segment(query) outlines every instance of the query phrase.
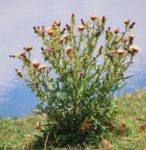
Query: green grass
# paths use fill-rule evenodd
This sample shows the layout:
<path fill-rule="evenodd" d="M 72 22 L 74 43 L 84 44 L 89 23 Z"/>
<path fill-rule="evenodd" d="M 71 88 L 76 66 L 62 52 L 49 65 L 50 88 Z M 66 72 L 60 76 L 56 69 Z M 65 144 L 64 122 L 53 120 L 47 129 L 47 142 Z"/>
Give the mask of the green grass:
<path fill-rule="evenodd" d="M 125 95 L 119 99 L 118 97 L 115 101 L 115 102 L 118 108 L 118 115 L 115 121 L 115 125 L 114 130 L 106 135 L 108 140 L 109 140 L 112 145 L 112 150 L 144 150 L 145 147 L 146 149 L 146 130 L 142 130 L 141 131 L 140 126 L 146 123 L 146 90 L 141 90 L 141 91 L 130 94 Z M 46 117 L 42 116 L 31 115 L 21 118 L 6 118 L 0 119 L 0 150 L 3 149 L 8 150 L 6 149 L 15 150 L 19 149 L 21 150 L 25 149 L 26 150 L 36 149 L 38 148 L 34 148 L 34 144 L 35 140 L 33 133 L 36 129 L 35 130 L 35 125 L 37 121 L 42 121 Z M 126 126 L 123 131 L 120 126 L 122 125 L 120 124 L 124 124 Z M 93 149 L 89 146 L 85 148 L 88 150 Z M 72 148 L 69 149 L 80 149 L 76 147 Z"/>
<path fill-rule="evenodd" d="M 32 147 L 35 140 L 34 135 L 33 137 L 33 133 L 35 130 L 35 126 L 36 122 L 41 120 L 42 121 L 44 117 L 43 117 L 36 115 L 31 115 L 29 116 L 28 116 L 20 118 L 1 118 L 0 121 L 0 150 L 3 149 L 30 149 Z"/>

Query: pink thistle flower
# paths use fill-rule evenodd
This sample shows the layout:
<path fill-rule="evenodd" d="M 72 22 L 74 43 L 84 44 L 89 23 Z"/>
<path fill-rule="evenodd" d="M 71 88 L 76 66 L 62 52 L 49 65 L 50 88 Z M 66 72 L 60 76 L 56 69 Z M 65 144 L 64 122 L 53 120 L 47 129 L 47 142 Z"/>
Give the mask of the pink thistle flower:
<path fill-rule="evenodd" d="M 53 50 L 52 48 L 48 48 L 48 52 L 50 53 L 54 51 Z"/>
<path fill-rule="evenodd" d="M 80 71 L 79 76 L 80 74 L 80 77 L 85 75 L 84 71 Z"/>

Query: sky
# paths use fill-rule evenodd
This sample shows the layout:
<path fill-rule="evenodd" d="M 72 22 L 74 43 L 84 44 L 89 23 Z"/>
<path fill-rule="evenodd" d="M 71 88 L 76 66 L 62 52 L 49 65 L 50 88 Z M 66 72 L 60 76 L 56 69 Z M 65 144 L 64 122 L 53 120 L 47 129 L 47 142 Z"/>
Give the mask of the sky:
<path fill-rule="evenodd" d="M 13 53 L 18 52 L 26 45 L 30 44 L 34 45 L 33 56 L 35 58 L 40 58 L 40 51 L 41 43 L 34 33 L 32 27 L 45 25 L 49 27 L 54 20 L 61 20 L 63 24 L 67 23 L 72 13 L 74 13 L 79 21 L 82 17 L 84 19 L 88 19 L 91 15 L 95 14 L 98 16 L 105 16 L 108 18 L 108 22 L 109 26 L 114 27 L 122 27 L 123 20 L 126 18 L 130 19 L 136 22 L 133 32 L 136 36 L 135 44 L 139 46 L 141 49 L 140 53 L 135 57 L 134 63 L 129 70 L 129 73 L 135 76 L 129 80 L 126 88 L 121 92 L 129 91 L 133 91 L 142 88 L 146 86 L 146 58 L 146 40 L 145 36 L 146 36 L 145 30 L 146 24 L 146 11 L 145 13 L 146 0 L 105 0 L 26 0 L 22 1 L 18 0 L 0 0 L 0 117 L 22 116 L 31 113 L 33 108 L 36 103 L 36 98 L 34 94 L 27 88 L 24 82 L 19 79 L 16 75 L 14 70 L 20 66 L 20 62 L 9 58 L 9 55 Z"/>

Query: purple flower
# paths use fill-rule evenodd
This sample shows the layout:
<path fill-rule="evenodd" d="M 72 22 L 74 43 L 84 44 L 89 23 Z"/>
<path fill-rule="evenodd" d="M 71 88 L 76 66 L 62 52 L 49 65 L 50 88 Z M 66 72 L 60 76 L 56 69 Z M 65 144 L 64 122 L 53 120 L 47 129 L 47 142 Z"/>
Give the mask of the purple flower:
<path fill-rule="evenodd" d="M 108 30 L 112 29 L 110 28 L 112 27 L 108 27 Z"/>
<path fill-rule="evenodd" d="M 47 74 L 51 73 L 50 72 L 50 70 L 47 70 Z"/>
<path fill-rule="evenodd" d="M 111 54 L 109 54 L 109 58 L 112 62 L 113 58 L 113 55 Z"/>
<path fill-rule="evenodd" d="M 54 51 L 53 50 L 52 48 L 48 48 L 48 52 L 50 53 Z"/>
<path fill-rule="evenodd" d="M 80 78 L 82 75 L 83 77 L 85 73 L 84 72 L 84 71 L 80 71 L 80 74 L 79 72 Z"/>

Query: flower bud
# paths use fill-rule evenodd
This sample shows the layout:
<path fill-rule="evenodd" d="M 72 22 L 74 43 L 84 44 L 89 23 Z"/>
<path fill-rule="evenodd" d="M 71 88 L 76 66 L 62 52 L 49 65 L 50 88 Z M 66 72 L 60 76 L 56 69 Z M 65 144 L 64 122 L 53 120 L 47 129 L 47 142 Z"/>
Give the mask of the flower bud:
<path fill-rule="evenodd" d="M 132 29 L 134 27 L 135 23 L 136 22 L 132 22 L 129 26 L 129 29 Z"/>
<path fill-rule="evenodd" d="M 37 33 L 37 30 L 35 26 L 33 28 L 35 33 Z"/>
<path fill-rule="evenodd" d="M 66 23 L 66 28 L 69 32 L 71 28 L 71 27 L 67 24 Z"/>
<path fill-rule="evenodd" d="M 28 45 L 24 47 L 24 50 L 28 52 L 29 52 L 34 48 L 33 45 Z"/>
<path fill-rule="evenodd" d="M 9 57 L 16 58 L 16 55 L 12 54 L 13 55 L 9 55 Z"/>
<path fill-rule="evenodd" d="M 64 33 L 66 29 L 67 28 L 63 28 L 60 32 L 61 34 L 65 34 Z"/>
<path fill-rule="evenodd" d="M 81 19 L 82 26 L 83 25 L 85 25 L 85 23 L 83 19 Z"/>
<path fill-rule="evenodd" d="M 105 20 L 107 20 L 105 16 L 103 16 L 101 20 L 103 24 L 107 21 Z"/>
<path fill-rule="evenodd" d="M 72 14 L 71 19 L 71 23 L 74 24 L 75 24 L 76 18 L 75 20 L 75 16 L 76 15 Z"/>
<path fill-rule="evenodd" d="M 84 25 L 80 25 L 78 28 L 79 31 L 83 31 L 85 28 L 85 26 Z"/>
<path fill-rule="evenodd" d="M 18 75 L 21 79 L 23 76 L 20 70 L 19 69 L 15 69 L 17 75 Z"/>
<path fill-rule="evenodd" d="M 38 68 L 40 64 L 41 63 L 37 60 L 35 58 L 32 62 L 32 66 L 36 68 Z"/>
<path fill-rule="evenodd" d="M 107 27 L 109 28 L 106 30 L 110 31 L 111 29 L 111 27 Z"/>
<path fill-rule="evenodd" d="M 40 34 L 41 32 L 40 26 L 37 26 L 36 31 L 36 33 Z"/>
<path fill-rule="evenodd" d="M 99 51 L 99 55 L 102 55 L 103 46 L 100 46 Z"/>

